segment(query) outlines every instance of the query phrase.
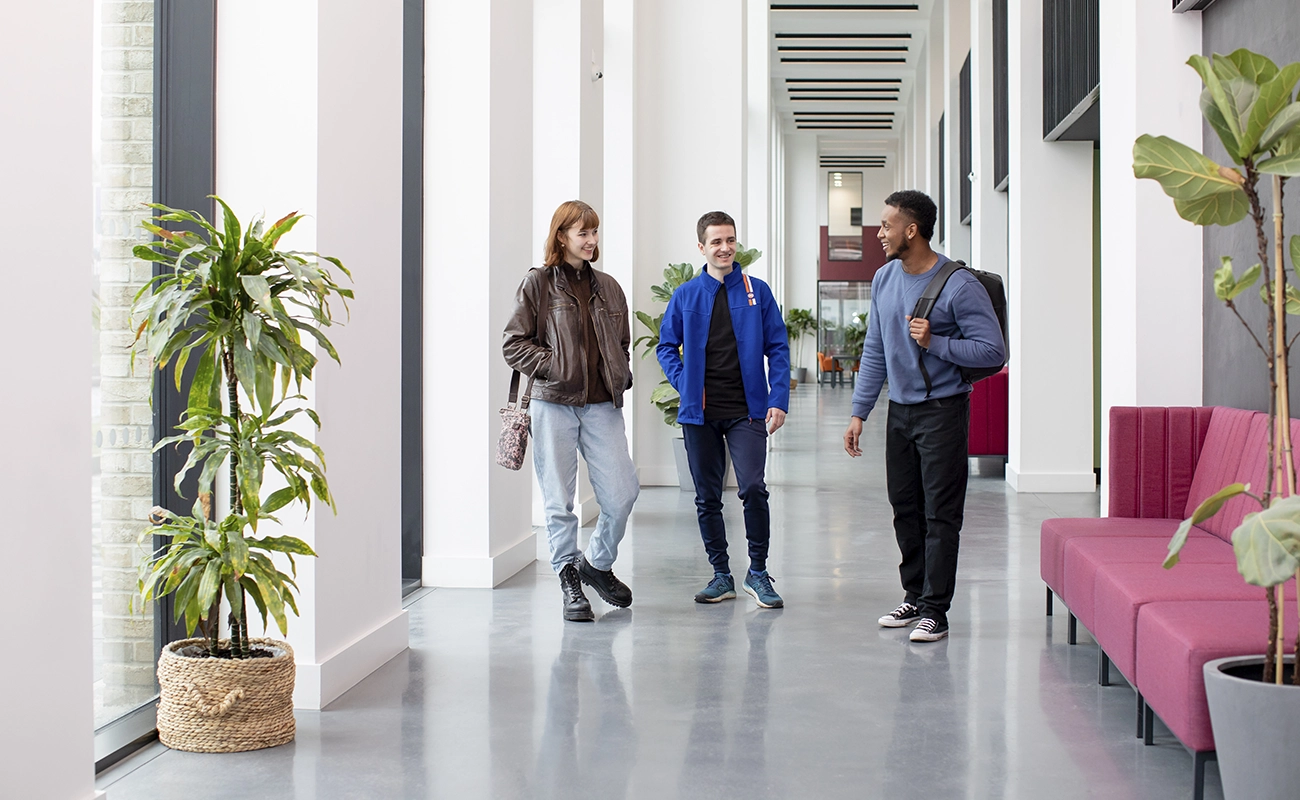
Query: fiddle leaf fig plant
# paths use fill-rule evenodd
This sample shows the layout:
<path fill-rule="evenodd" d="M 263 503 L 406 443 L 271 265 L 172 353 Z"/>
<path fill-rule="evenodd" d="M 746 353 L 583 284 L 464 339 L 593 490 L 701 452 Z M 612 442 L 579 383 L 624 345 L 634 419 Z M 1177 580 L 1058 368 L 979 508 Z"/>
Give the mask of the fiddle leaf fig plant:
<path fill-rule="evenodd" d="M 1300 79 L 1300 62 L 1281 67 L 1262 55 L 1242 49 L 1228 55 L 1192 56 L 1187 63 L 1198 72 L 1205 86 L 1199 101 L 1202 113 L 1235 166 L 1228 166 L 1166 136 L 1139 136 L 1133 149 L 1135 177 L 1158 181 L 1181 217 L 1198 225 L 1233 225 L 1249 217 L 1254 226 L 1257 262 L 1239 275 L 1226 255 L 1212 277 L 1215 294 L 1238 319 L 1266 361 L 1269 386 L 1269 470 L 1265 487 L 1232 484 L 1206 499 L 1174 534 L 1164 566 L 1175 566 L 1192 526 L 1213 517 L 1231 497 L 1246 495 L 1259 504 L 1261 511 L 1247 515 L 1231 536 L 1239 571 L 1247 583 L 1262 587 L 1269 607 L 1269 648 L 1265 656 L 1264 681 L 1282 683 L 1283 628 L 1278 624 L 1285 583 L 1300 578 L 1300 510 L 1290 432 L 1289 355 L 1296 338 L 1288 336 L 1288 315 L 1300 315 L 1300 290 L 1290 282 L 1285 262 L 1283 197 L 1286 179 L 1300 175 L 1300 104 L 1294 95 Z M 1235 303 L 1264 276 L 1258 295 L 1268 310 L 1262 337 L 1246 320 Z M 1292 265 L 1300 276 L 1300 237 L 1291 236 L 1289 248 Z M 1262 192 L 1271 190 L 1271 239 Z M 1300 686 L 1300 670 L 1293 670 L 1295 682 Z"/>
<path fill-rule="evenodd" d="M 178 493 L 186 476 L 197 470 L 197 495 L 189 515 L 155 507 L 140 542 L 163 536 L 164 543 L 140 567 L 138 590 L 144 602 L 174 594 L 176 621 L 183 619 L 190 635 L 202 628 L 209 657 L 219 657 L 219 609 L 223 599 L 230 605 L 230 657 L 250 658 L 247 608 L 250 597 L 266 626 L 269 616 L 285 634 L 288 610 L 297 613 L 294 577 L 280 570 L 271 554 L 282 553 L 295 574 L 294 556 L 315 556 L 309 544 L 290 536 L 257 536 L 259 522 L 278 523 L 274 513 L 296 502 L 308 511 L 314 498 L 336 511 L 326 478 L 323 450 L 297 430 L 305 417 L 318 429 L 321 420 L 301 393 L 302 381 L 311 379 L 320 351 L 338 363 L 340 357 L 324 331 L 335 324 L 333 301 L 345 309 L 354 292 L 337 284 L 331 267 L 351 278 L 340 260 L 314 253 L 278 249 L 278 242 L 304 218 L 295 211 L 267 226 L 259 216 L 243 226 L 223 199 L 214 197 L 222 212 L 220 229 L 197 213 L 151 203 L 158 214 L 141 225 L 158 238 L 134 248 L 136 258 L 165 266 L 137 295 L 133 307 L 138 337 L 152 361 L 155 381 L 170 365 L 178 391 L 186 365 L 195 361 L 186 408 L 177 427 L 182 433 L 160 439 L 154 450 L 183 443 L 193 446 L 174 480 Z M 217 519 L 212 516 L 216 476 L 224 466 L 229 476 L 229 511 Z M 262 498 L 268 470 L 277 475 L 281 487 Z"/>

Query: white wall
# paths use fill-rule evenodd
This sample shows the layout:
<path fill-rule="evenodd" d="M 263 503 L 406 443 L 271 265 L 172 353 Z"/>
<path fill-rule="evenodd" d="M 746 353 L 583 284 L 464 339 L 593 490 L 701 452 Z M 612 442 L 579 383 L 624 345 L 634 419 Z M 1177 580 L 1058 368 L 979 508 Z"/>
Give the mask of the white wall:
<path fill-rule="evenodd" d="M 747 8 L 743 0 L 662 0 L 635 4 L 635 206 L 634 255 L 637 308 L 653 315 L 662 309 L 649 300 L 649 285 L 661 283 L 663 269 L 670 263 L 686 261 L 701 265 L 694 226 L 702 214 L 715 209 L 730 212 L 743 232 L 748 222 L 738 216 L 745 205 L 745 118 L 747 113 L 742 32 Z M 634 360 L 635 387 L 626 400 L 644 410 L 635 423 L 637 465 L 642 485 L 676 485 L 677 477 L 671 443 L 672 432 L 649 404 L 649 394 L 663 377 L 655 359 Z M 726 46 L 719 46 L 719 31 L 730 31 Z"/>
<path fill-rule="evenodd" d="M 1007 482 L 1019 492 L 1092 492 L 1096 486 L 1093 468 L 1092 314 L 1093 142 L 1044 142 L 1042 138 L 1043 72 L 1042 4 L 1036 0 L 1009 1 L 1009 341 L 1011 353 Z"/>
<path fill-rule="evenodd" d="M 0 497 L 6 509 L 5 559 L 14 567 L 0 584 L 0 601 L 7 610 L 3 636 L 21 649 L 0 666 L 0 680 L 7 689 L 0 696 L 1 797 L 82 800 L 93 795 L 93 729 L 91 597 L 90 430 L 89 381 L 92 355 L 90 322 L 92 44 L 93 3 L 53 1 L 8 7 L 0 31 L 0 105 L 14 116 L 0 131 L 0 172 L 5 178 L 0 200 L 0 233 L 6 243 L 6 290 L 0 297 L 0 334 L 11 344 L 5 355 L 5 373 L 18 382 L 0 400 L 5 418 L 15 421 L 5 436 L 5 458 L 0 463 Z M 59 294 L 65 324 L 52 324 L 47 304 L 32 301 L 52 294 Z M 57 247 L 32 231 L 49 230 L 58 226 Z"/>
<path fill-rule="evenodd" d="M 329 331 L 344 363 L 341 368 L 325 357 L 317 368 L 311 396 L 324 424 L 315 440 L 325 450 L 338 516 L 318 509 L 303 522 L 286 525 L 313 545 L 320 558 L 299 560 L 301 618 L 289 624 L 299 669 L 295 703 L 304 708 L 322 708 L 408 645 L 407 619 L 400 602 L 400 388 L 401 258 L 399 237 L 374 237 L 373 231 L 388 228 L 401 212 L 401 81 L 402 15 L 400 7 L 364 10 L 344 0 L 281 0 L 277 2 L 226 0 L 219 8 L 217 70 L 217 189 L 243 218 L 257 212 L 280 215 L 296 208 L 309 213 L 314 224 L 284 243 L 337 256 L 353 273 L 356 296 L 345 324 Z M 293 125 L 261 126 L 261 95 L 250 87 L 269 87 L 283 74 L 296 75 L 295 91 L 283 93 Z M 334 57 L 344 49 L 356 55 L 355 61 Z"/>
<path fill-rule="evenodd" d="M 971 261 L 971 227 L 961 224 L 960 203 L 961 188 L 967 180 L 960 167 L 960 71 L 971 45 L 970 0 L 948 0 L 946 13 L 943 18 L 945 71 L 944 92 L 945 123 L 945 177 L 946 187 L 944 219 L 945 227 L 942 250 L 949 258 Z"/>
<path fill-rule="evenodd" d="M 784 229 L 786 276 L 785 288 L 786 308 L 806 308 L 816 313 L 818 264 L 820 253 L 818 206 L 818 180 L 821 173 L 818 166 L 816 134 L 808 132 L 783 133 L 785 158 L 784 163 Z M 795 363 L 812 368 L 812 337 L 806 337 L 804 360 L 794 359 Z"/>
<path fill-rule="evenodd" d="M 425 581 L 427 585 L 493 587 L 534 561 L 535 541 L 531 527 L 529 475 L 507 471 L 493 462 L 500 423 L 498 409 L 506 403 L 510 373 L 501 355 L 502 331 L 511 312 L 516 288 L 539 254 L 532 227 L 532 94 L 533 44 L 531 4 L 432 0 L 426 4 L 425 247 Z M 456 109 L 455 119 L 447 119 L 447 109 Z"/>
<path fill-rule="evenodd" d="M 1171 14 L 1165 5 L 1114 0 L 1101 0 L 1100 29 L 1107 32 L 1106 58 L 1101 60 L 1101 84 L 1106 87 L 1101 107 L 1102 353 L 1101 392 L 1103 466 L 1108 460 L 1109 408 L 1116 405 L 1200 405 L 1202 394 L 1202 231 L 1177 216 L 1173 204 L 1155 181 L 1137 181 L 1132 174 L 1132 143 L 1140 134 L 1168 135 L 1198 150 L 1203 137 L 1198 100 L 1202 87 L 1198 75 L 1184 62 L 1201 48 L 1200 14 Z M 1103 480 L 1103 507 L 1107 482 Z"/>

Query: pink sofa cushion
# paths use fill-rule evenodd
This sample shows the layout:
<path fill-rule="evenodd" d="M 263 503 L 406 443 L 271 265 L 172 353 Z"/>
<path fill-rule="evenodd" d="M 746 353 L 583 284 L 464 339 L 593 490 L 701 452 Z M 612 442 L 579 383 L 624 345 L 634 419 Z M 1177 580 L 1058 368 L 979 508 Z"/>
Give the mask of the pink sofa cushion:
<path fill-rule="evenodd" d="M 1052 518 L 1044 521 L 1041 526 L 1040 543 L 1040 572 L 1045 583 L 1064 598 L 1065 590 L 1064 558 L 1065 546 L 1068 541 L 1075 538 L 1102 537 L 1115 537 L 1156 538 L 1168 543 L 1180 521 L 1167 519 L 1107 518 Z"/>
<path fill-rule="evenodd" d="M 1160 566 L 1167 553 L 1169 539 L 1121 537 L 1073 538 L 1066 543 L 1064 559 L 1065 591 L 1063 599 L 1067 607 L 1090 632 L 1095 632 L 1095 578 L 1100 570 L 1111 564 L 1132 563 Z M 1232 548 L 1217 538 L 1194 530 L 1181 552 L 1181 563 L 1235 564 Z"/>
<path fill-rule="evenodd" d="M 1146 603 L 1139 609 L 1137 624 L 1136 681 L 1147 703 L 1185 746 L 1197 752 L 1215 749 L 1204 688 L 1203 665 L 1210 660 L 1229 656 L 1261 654 L 1266 646 L 1268 612 L 1262 589 L 1255 588 L 1260 593 L 1257 601 L 1224 601 L 1202 600 Z M 1287 651 L 1291 653 L 1296 634 L 1296 615 L 1291 605 L 1285 619 Z"/>
<path fill-rule="evenodd" d="M 1088 629 L 1116 667 L 1131 683 L 1135 680 L 1136 632 L 1139 609 L 1145 604 L 1153 602 L 1192 600 L 1255 600 L 1261 597 L 1262 589 L 1245 583 L 1234 563 L 1181 563 L 1168 571 L 1158 563 L 1108 563 L 1096 573 L 1094 587 L 1094 627 Z"/>
<path fill-rule="evenodd" d="M 1268 435 L 1267 416 L 1261 413 L 1221 407 L 1215 408 L 1182 516 L 1189 518 L 1202 501 L 1225 486 L 1237 482 L 1250 484 L 1255 493 L 1261 492 L 1267 475 Z M 1259 510 L 1259 505 L 1247 497 L 1239 497 L 1227 502 L 1221 511 L 1201 525 L 1205 530 L 1227 542 L 1231 542 L 1231 533 L 1246 514 Z"/>
<path fill-rule="evenodd" d="M 1215 409 L 1207 407 L 1112 407 L 1110 414 L 1110 458 L 1107 471 L 1109 483 L 1109 516 L 1136 518 L 1182 518 L 1192 480 Z"/>

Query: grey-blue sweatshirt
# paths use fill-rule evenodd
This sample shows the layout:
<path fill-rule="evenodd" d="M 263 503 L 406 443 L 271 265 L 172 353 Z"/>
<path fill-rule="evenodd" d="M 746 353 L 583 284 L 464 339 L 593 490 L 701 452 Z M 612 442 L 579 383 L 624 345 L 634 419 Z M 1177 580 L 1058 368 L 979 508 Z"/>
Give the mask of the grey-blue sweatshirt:
<path fill-rule="evenodd" d="M 869 321 L 852 403 L 852 415 L 865 420 L 874 406 L 887 376 L 890 401 L 905 404 L 920 403 L 926 399 L 926 387 L 918 365 L 919 345 L 909 336 L 908 316 L 936 271 L 950 259 L 940 254 L 935 267 L 917 276 L 906 273 L 900 260 L 889 261 L 873 278 Z M 956 270 L 948 280 L 931 313 L 931 343 L 923 357 L 932 381 L 931 399 L 950 397 L 972 389 L 961 377 L 959 366 L 984 367 L 997 365 L 1005 359 L 1000 326 L 986 291 L 976 278 L 966 270 Z"/>

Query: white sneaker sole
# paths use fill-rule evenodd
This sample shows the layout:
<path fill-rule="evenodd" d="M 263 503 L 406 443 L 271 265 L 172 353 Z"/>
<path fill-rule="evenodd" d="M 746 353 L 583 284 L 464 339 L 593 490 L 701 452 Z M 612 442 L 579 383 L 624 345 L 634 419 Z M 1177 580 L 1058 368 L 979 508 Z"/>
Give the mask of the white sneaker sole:
<path fill-rule="evenodd" d="M 735 599 L 737 595 L 734 591 L 729 591 L 715 598 L 705 598 L 699 595 L 694 598 L 697 603 L 711 604 L 721 602 L 726 600 Z"/>
<path fill-rule="evenodd" d="M 924 633 L 914 629 L 909 635 L 909 640 L 913 642 L 932 642 L 939 641 L 948 637 L 949 633 L 947 630 L 936 633 Z"/>
<path fill-rule="evenodd" d="M 878 619 L 878 624 L 883 627 L 892 628 L 897 628 L 906 627 L 919 621 L 921 617 L 917 616 L 899 619 L 886 614 Z"/>
<path fill-rule="evenodd" d="M 758 596 L 756 592 L 749 586 L 746 584 L 741 588 L 748 594 L 752 596 L 759 607 L 766 608 L 783 608 L 783 600 L 778 604 L 769 605 L 764 603 Z"/>

